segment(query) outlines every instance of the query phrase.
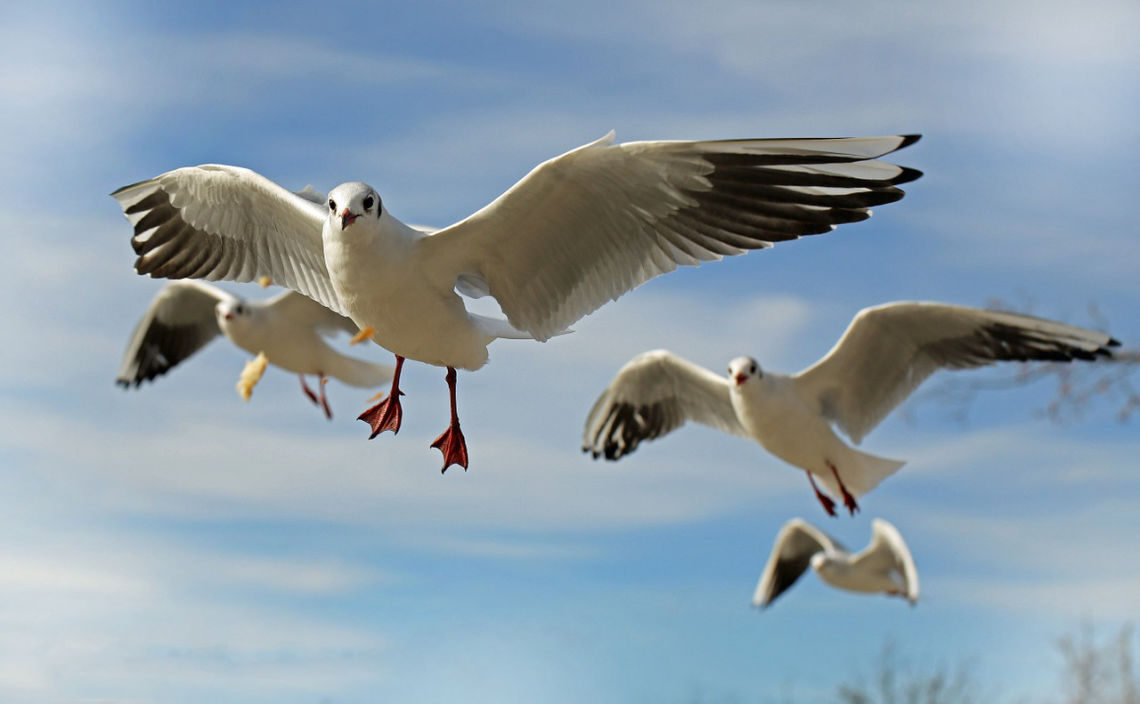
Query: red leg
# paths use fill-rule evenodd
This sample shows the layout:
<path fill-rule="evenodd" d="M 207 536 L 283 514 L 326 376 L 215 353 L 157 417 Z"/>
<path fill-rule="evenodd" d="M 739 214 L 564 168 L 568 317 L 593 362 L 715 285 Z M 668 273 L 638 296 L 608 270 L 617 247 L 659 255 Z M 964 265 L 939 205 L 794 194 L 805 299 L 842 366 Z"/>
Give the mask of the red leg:
<path fill-rule="evenodd" d="M 439 449 L 443 453 L 444 465 L 441 472 L 446 472 L 447 468 L 453 464 L 459 465 L 466 470 L 468 466 L 468 454 L 464 436 L 460 428 L 457 412 L 456 401 L 456 372 L 454 368 L 448 367 L 446 379 L 449 388 L 451 417 L 449 426 L 430 446 Z"/>
<path fill-rule="evenodd" d="M 834 464 L 827 460 L 827 465 L 833 473 L 841 491 L 845 507 L 849 510 L 849 515 L 853 515 L 859 511 L 859 507 L 855 499 L 848 491 L 838 473 Z"/>
<path fill-rule="evenodd" d="M 396 366 L 389 395 L 377 404 L 363 412 L 357 419 L 367 422 L 371 426 L 372 432 L 368 439 L 375 438 L 378 434 L 386 430 L 391 430 L 395 435 L 400 428 L 402 417 L 402 408 L 398 397 L 405 394 L 399 389 L 399 383 L 404 357 L 396 355 Z"/>
<path fill-rule="evenodd" d="M 314 393 L 307 385 L 303 374 L 298 374 L 298 375 L 303 393 L 307 396 L 312 403 L 317 404 L 318 402 L 318 398 Z"/>
<path fill-rule="evenodd" d="M 327 400 L 325 388 L 328 380 L 323 374 L 318 374 L 319 390 L 319 402 L 323 409 L 327 419 L 331 420 L 333 417 L 329 406 Z"/>
<path fill-rule="evenodd" d="M 820 491 L 814 480 L 813 474 L 809 471 L 805 470 L 806 473 L 817 498 L 829 516 L 836 517 L 835 501 Z"/>

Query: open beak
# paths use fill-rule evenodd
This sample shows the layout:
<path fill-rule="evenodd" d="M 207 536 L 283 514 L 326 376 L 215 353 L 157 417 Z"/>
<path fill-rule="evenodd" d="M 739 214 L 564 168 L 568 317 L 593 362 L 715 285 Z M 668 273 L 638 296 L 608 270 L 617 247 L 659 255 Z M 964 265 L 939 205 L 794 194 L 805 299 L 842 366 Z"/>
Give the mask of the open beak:
<path fill-rule="evenodd" d="M 742 385 L 748 378 L 748 376 L 741 373 L 737 373 L 733 378 L 736 385 Z"/>
<path fill-rule="evenodd" d="M 346 207 L 341 214 L 342 230 L 346 228 L 354 222 L 359 216 L 351 213 L 347 207 Z"/>

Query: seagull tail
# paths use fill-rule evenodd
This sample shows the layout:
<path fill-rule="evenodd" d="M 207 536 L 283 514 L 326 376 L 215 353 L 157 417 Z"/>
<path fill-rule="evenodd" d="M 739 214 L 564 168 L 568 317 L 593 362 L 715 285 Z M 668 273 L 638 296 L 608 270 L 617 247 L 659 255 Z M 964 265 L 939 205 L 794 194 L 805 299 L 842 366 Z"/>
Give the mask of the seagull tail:
<path fill-rule="evenodd" d="M 470 318 L 480 330 L 492 338 L 515 339 L 536 339 L 533 334 L 517 329 L 506 320 L 469 313 Z M 573 330 L 567 329 L 557 333 L 555 336 L 569 334 Z"/>
<path fill-rule="evenodd" d="M 856 471 L 843 471 L 843 479 L 846 486 L 855 497 L 859 497 L 873 489 L 886 478 L 899 470 L 906 463 L 903 461 L 876 456 L 852 448 L 857 467 Z"/>
<path fill-rule="evenodd" d="M 327 376 L 333 377 L 348 385 L 361 388 L 375 387 L 391 381 L 395 370 L 393 366 L 373 363 L 343 355 L 338 355 L 332 358 L 331 368 L 326 371 Z"/>

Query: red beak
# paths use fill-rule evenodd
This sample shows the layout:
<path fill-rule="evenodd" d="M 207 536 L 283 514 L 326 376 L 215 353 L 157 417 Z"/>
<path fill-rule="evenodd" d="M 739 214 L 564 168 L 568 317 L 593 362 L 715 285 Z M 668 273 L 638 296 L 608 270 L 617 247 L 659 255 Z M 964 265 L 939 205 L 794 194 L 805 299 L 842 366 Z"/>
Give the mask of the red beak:
<path fill-rule="evenodd" d="M 740 385 L 747 381 L 748 377 L 747 375 L 741 373 L 737 373 L 733 378 L 736 384 L 736 385 Z"/>
<path fill-rule="evenodd" d="M 346 207 L 341 215 L 342 223 L 342 230 L 346 228 L 356 220 L 360 216 L 355 214 L 350 213 L 349 209 Z"/>
<path fill-rule="evenodd" d="M 224 314 L 224 319 L 228 321 L 233 319 L 234 317 L 232 313 L 228 312 Z"/>

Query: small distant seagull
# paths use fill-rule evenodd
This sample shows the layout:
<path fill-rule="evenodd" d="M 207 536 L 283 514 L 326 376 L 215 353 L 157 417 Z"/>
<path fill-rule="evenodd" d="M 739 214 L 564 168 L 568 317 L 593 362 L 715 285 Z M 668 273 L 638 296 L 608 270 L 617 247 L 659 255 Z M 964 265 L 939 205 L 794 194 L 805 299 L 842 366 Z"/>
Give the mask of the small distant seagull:
<path fill-rule="evenodd" d="M 397 221 L 371 186 L 356 182 L 340 184 L 320 207 L 247 169 L 220 165 L 181 168 L 113 192 L 134 230 L 135 270 L 153 277 L 248 281 L 264 275 L 352 318 L 376 343 L 396 354 L 396 370 L 389 396 L 359 417 L 370 424 L 373 437 L 386 430 L 398 431 L 401 423 L 399 376 L 405 357 L 446 368 L 452 414 L 448 428 L 431 444 L 444 454 L 444 471 L 452 464 L 468 467 L 467 449 L 455 408 L 456 369 L 478 370 L 488 359 L 487 345 L 496 338 L 550 339 L 585 315 L 652 278 L 678 268 L 833 230 L 835 225 L 867 219 L 871 207 L 902 199 L 900 185 L 918 178 L 921 172 L 876 160 L 916 141 L 918 135 L 839 139 L 763 139 L 613 143 L 613 134 L 544 162 L 489 205 L 465 219 L 430 235 Z M 459 293 L 472 297 L 493 296 L 508 320 L 469 313 Z"/>
<path fill-rule="evenodd" d="M 359 331 L 352 321 L 295 292 L 288 291 L 265 301 L 248 301 L 213 286 L 195 281 L 172 282 L 158 292 L 132 334 L 122 361 L 116 382 L 125 388 L 153 380 L 189 357 L 221 333 L 239 347 L 253 354 L 264 352 L 271 364 L 298 374 L 303 392 L 313 403 L 321 405 L 328 419 L 332 417 L 325 393 L 325 377 L 331 377 L 355 387 L 373 387 L 391 380 L 394 370 L 391 366 L 376 364 L 341 354 L 321 338 L 339 331 L 354 333 Z M 319 396 L 308 387 L 303 377 L 307 374 L 319 376 Z"/>
<path fill-rule="evenodd" d="M 614 461 L 634 451 L 642 441 L 665 435 L 690 420 L 757 441 L 771 453 L 806 472 L 816 496 L 829 515 L 836 516 L 834 500 L 819 490 L 815 479 L 841 498 L 851 514 L 858 510 L 857 499 L 900 468 L 905 462 L 870 455 L 852 448 L 833 431 L 833 424 L 856 444 L 936 370 L 981 367 L 997 361 L 1070 361 L 1112 356 L 1108 348 L 1120 343 L 1106 334 L 1020 314 L 927 302 L 895 302 L 861 310 L 833 349 L 814 365 L 792 376 L 763 371 L 751 357 L 739 357 L 730 361 L 727 379 L 661 349 L 640 354 L 625 365 L 595 403 L 585 422 L 582 450 Z"/>
<path fill-rule="evenodd" d="M 752 600 L 753 607 L 765 608 L 795 583 L 810 565 L 824 582 L 838 588 L 856 592 L 884 594 L 906 598 L 913 606 L 919 595 L 919 580 L 911 553 L 896 528 L 884 519 L 872 519 L 872 536 L 870 544 L 861 552 L 852 554 L 822 531 L 798 517 L 785 523 L 778 535 L 767 563 L 756 587 Z"/>

